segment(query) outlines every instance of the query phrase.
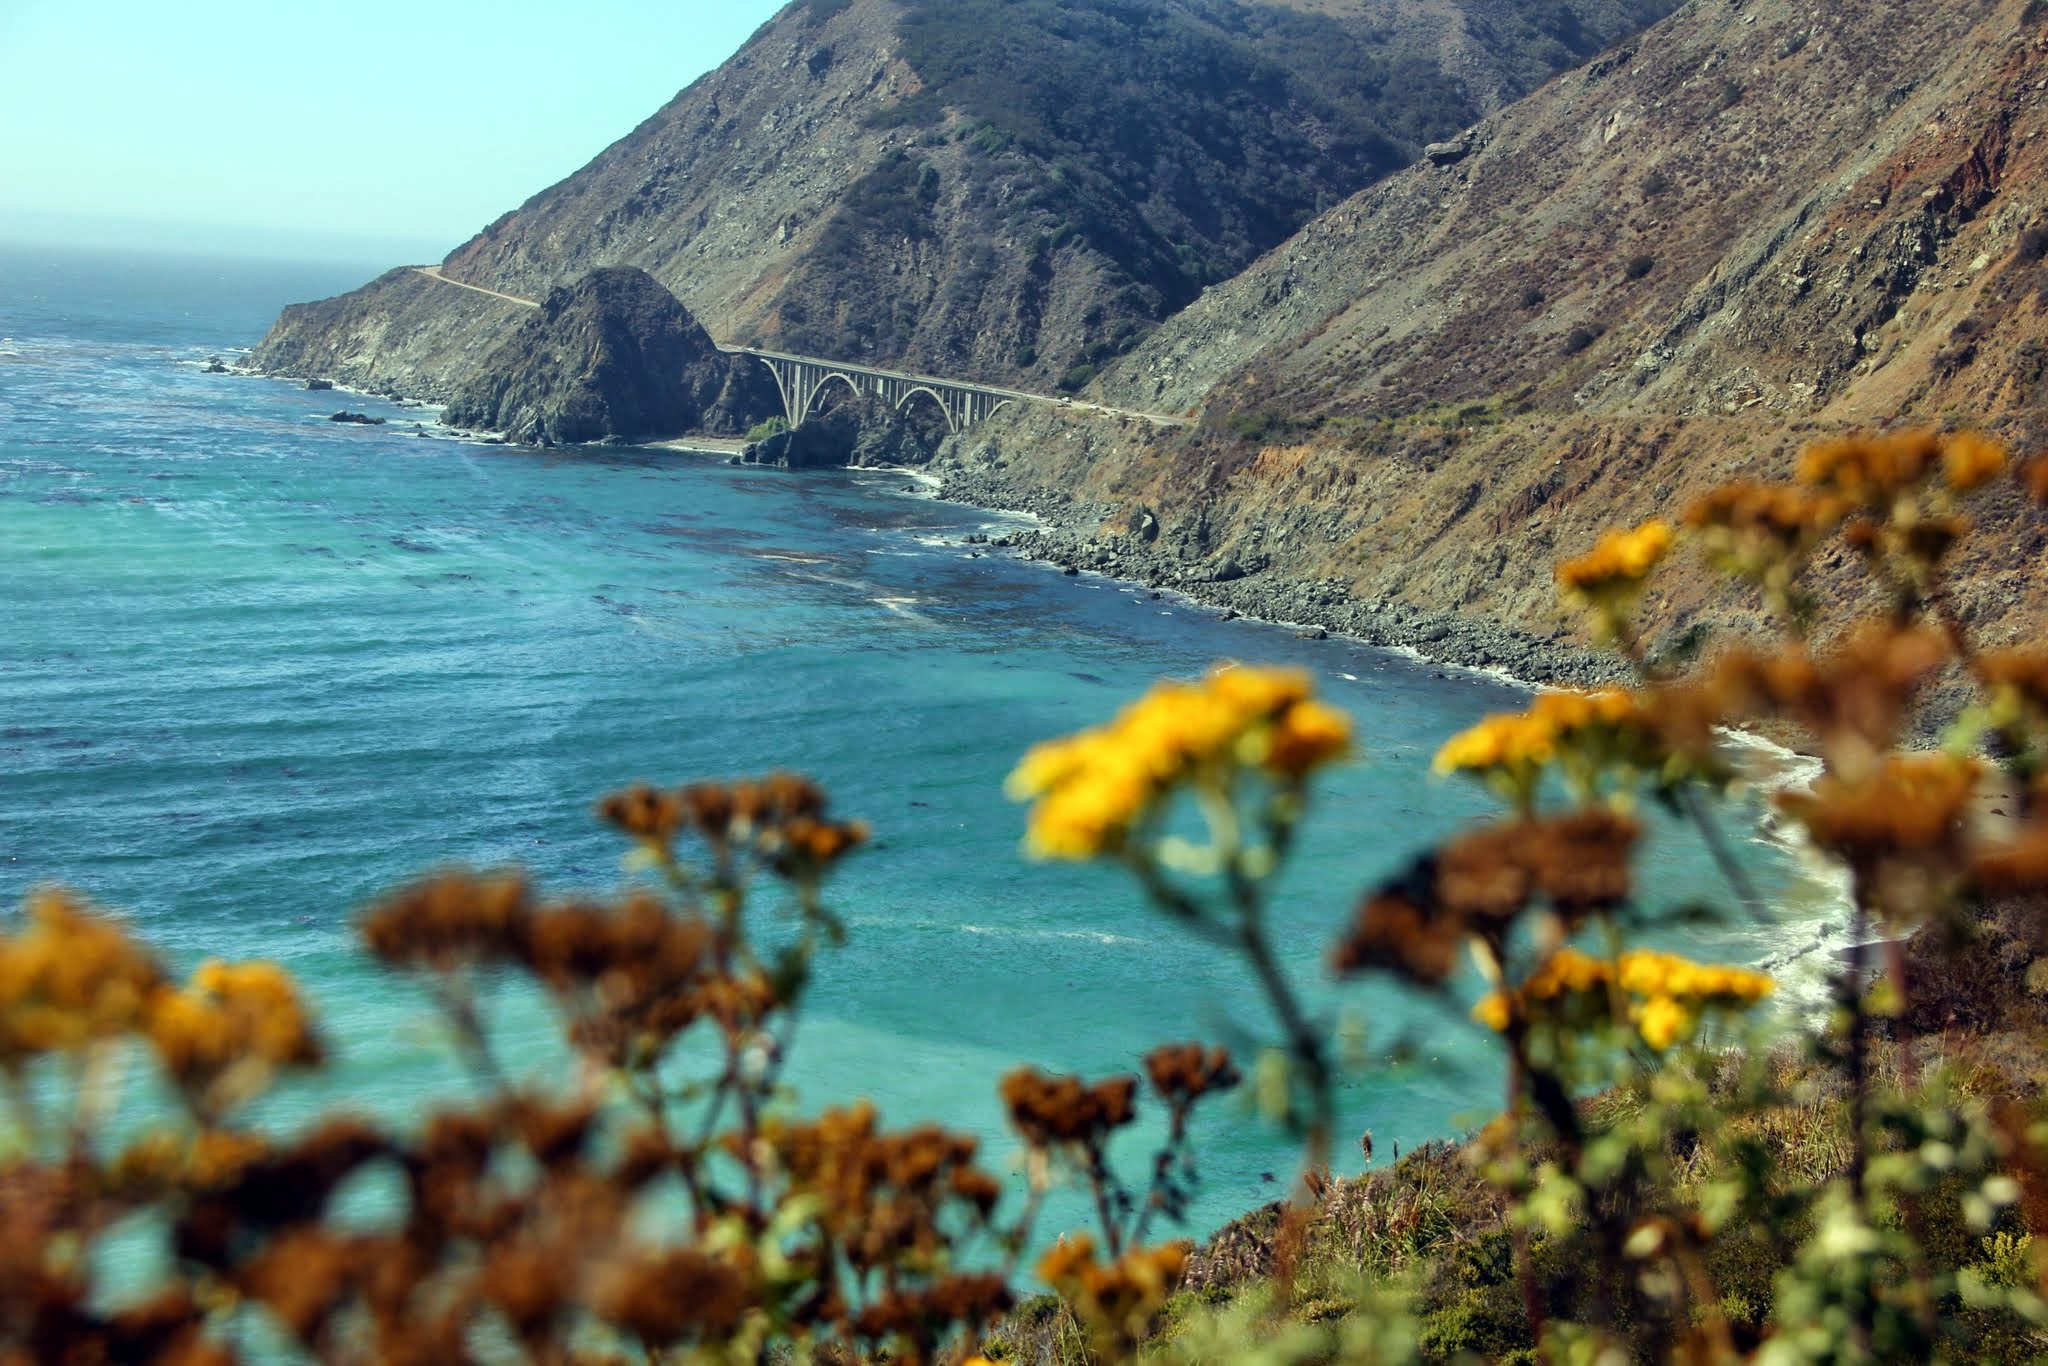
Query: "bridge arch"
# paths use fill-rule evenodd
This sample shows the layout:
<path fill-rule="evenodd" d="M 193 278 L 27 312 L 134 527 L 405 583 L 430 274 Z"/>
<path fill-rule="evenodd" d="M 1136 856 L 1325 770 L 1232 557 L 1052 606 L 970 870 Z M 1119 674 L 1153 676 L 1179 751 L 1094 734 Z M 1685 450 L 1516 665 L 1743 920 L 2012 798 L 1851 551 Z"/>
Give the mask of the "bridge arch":
<path fill-rule="evenodd" d="M 810 386 L 803 403 L 803 411 L 796 415 L 792 425 L 800 427 L 817 407 L 819 398 L 835 380 L 844 384 L 857 399 L 865 392 L 855 378 L 841 371 L 835 370 L 821 376 Z"/>
<path fill-rule="evenodd" d="M 949 434 L 956 434 L 963 425 L 954 403 L 948 401 L 947 397 L 930 385 L 919 384 L 906 389 L 894 405 L 894 410 L 900 414 L 907 413 L 915 399 L 922 395 L 937 407 L 946 424 Z"/>

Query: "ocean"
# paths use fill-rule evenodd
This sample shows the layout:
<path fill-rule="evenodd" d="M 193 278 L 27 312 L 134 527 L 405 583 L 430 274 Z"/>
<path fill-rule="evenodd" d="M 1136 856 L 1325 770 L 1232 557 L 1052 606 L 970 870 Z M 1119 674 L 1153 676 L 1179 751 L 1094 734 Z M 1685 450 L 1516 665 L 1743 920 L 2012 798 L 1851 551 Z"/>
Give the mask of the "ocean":
<path fill-rule="evenodd" d="M 422 410 L 202 368 L 257 340 L 283 303 L 353 288 L 371 270 L 2 247 L 0 264 L 0 905 L 56 880 L 124 912 L 180 971 L 207 957 L 278 959 L 307 987 L 337 1056 L 325 1074 L 284 1086 L 255 1117 L 283 1129 L 336 1102 L 406 1120 L 464 1088 L 417 984 L 377 969 L 356 946 L 355 918 L 380 892 L 441 863 L 522 864 L 554 892 L 617 886 L 623 845 L 592 818 L 592 801 L 623 784 L 802 770 L 877 834 L 832 886 L 851 938 L 823 958 L 790 1073 L 805 1107 L 869 1096 L 891 1125 L 934 1120 L 983 1135 L 997 1164 L 1012 1152 L 994 1095 L 999 1074 L 1020 1062 L 1096 1076 L 1131 1069 L 1154 1043 L 1197 1038 L 1249 1051 L 1273 1032 L 1242 967 L 1162 920 L 1114 871 L 1027 864 L 1002 777 L 1032 742 L 1100 721 L 1158 677 L 1194 675 L 1221 658 L 1306 666 L 1358 725 L 1363 758 L 1327 776 L 1274 905 L 1284 959 L 1328 1019 L 1357 1022 L 1365 1062 L 1344 1080 L 1338 1171 L 1357 1171 L 1367 1129 L 1380 1156 L 1484 1122 L 1501 1090 L 1495 1047 L 1461 1009 L 1376 982 L 1333 987 L 1320 961 L 1362 889 L 1492 804 L 1472 787 L 1428 776 L 1434 748 L 1485 713 L 1523 704 L 1521 689 L 1342 640 L 1309 641 L 1089 575 L 1076 579 L 961 544 L 1016 519 L 942 502 L 901 472 L 774 472 L 658 449 L 527 450 L 421 437 Z M 1811 944 L 1830 897 L 1744 807 L 1722 815 L 1777 918 L 1670 932 L 1667 945 L 1723 961 L 1762 962 Z M 1228 1100 L 1197 1125 L 1202 1183 L 1187 1232 L 1199 1234 L 1287 1189 L 1293 1145 Z M 1660 824 L 1643 866 L 1652 905 L 1730 900 L 1696 839 Z M 530 993 L 504 991 L 492 1010 L 503 1052 L 537 1074 L 562 1067 L 548 1015 Z M 1158 1130 L 1144 1123 L 1119 1142 L 1134 1172 Z M 1069 1191 L 1044 1227 L 1080 1227 L 1085 1211 Z M 389 419 L 379 428 L 329 423 L 343 405 Z"/>

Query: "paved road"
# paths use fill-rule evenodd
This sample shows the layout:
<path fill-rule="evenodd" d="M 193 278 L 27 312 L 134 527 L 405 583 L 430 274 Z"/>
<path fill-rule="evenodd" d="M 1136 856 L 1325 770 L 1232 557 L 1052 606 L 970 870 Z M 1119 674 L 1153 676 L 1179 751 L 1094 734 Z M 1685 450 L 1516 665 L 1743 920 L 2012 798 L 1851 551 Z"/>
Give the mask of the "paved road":
<path fill-rule="evenodd" d="M 745 347 L 721 346 L 720 350 L 730 353 L 825 366 L 837 369 L 916 383 L 934 383 L 971 389 L 1013 400 L 1144 421 L 1157 425 L 1186 426 L 1190 420 L 1184 417 L 1121 409 L 966 381 L 894 371 L 819 358 Z M 413 266 L 418 273 L 441 282 L 525 307 L 539 307 L 539 302 L 446 277 L 439 265 Z"/>
<path fill-rule="evenodd" d="M 540 306 L 537 301 L 519 297 L 453 279 L 446 276 L 439 265 L 415 266 L 417 272 L 439 281 L 521 306 L 535 308 Z"/>

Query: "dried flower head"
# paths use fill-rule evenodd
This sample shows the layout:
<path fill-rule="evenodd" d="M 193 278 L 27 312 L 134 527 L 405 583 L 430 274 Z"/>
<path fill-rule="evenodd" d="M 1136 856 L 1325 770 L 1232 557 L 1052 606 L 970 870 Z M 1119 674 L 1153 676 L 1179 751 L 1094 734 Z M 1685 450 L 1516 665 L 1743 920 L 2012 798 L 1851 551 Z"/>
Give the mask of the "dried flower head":
<path fill-rule="evenodd" d="M 1944 438 L 1942 454 L 1944 474 L 1948 487 L 1957 492 L 1973 491 L 2005 471 L 2010 455 L 2004 444 L 1982 433 L 1964 430 Z"/>
<path fill-rule="evenodd" d="M 1119 1076 L 1091 1085 L 1077 1077 L 1049 1075 L 1025 1066 L 1008 1072 L 1000 1083 L 1000 1095 L 1012 1124 L 1031 1147 L 1043 1149 L 1064 1145 L 1094 1146 L 1104 1140 L 1111 1131 L 1134 1120 L 1135 1077 Z"/>
<path fill-rule="evenodd" d="M 1978 658 L 1978 671 L 1990 694 L 1988 700 L 1997 719 L 2004 724 L 2024 722 L 2037 727 L 2048 723 L 2048 651 L 2037 647 L 2022 647 L 2008 650 L 1982 653 Z"/>
<path fill-rule="evenodd" d="M 2019 476 L 2023 486 L 2036 501 L 2048 504 L 2048 452 L 2031 457 L 2019 468 Z"/>
<path fill-rule="evenodd" d="M 1054 1288 L 1088 1327 L 1097 1352 L 1109 1359 L 1121 1359 L 1150 1333 L 1153 1318 L 1178 1285 L 1190 1250 L 1185 1242 L 1132 1248 L 1107 1266 L 1098 1261 L 1095 1240 L 1084 1234 L 1066 1238 L 1041 1258 L 1037 1268 L 1040 1278 Z"/>
<path fill-rule="evenodd" d="M 671 844 L 683 825 L 686 810 L 681 794 L 642 784 L 605 796 L 596 807 L 600 817 L 633 838 L 664 848 Z"/>
<path fill-rule="evenodd" d="M 1931 628 L 1900 629 L 1874 621 L 1856 629 L 1824 658 L 1817 659 L 1803 647 L 1791 646 L 1769 656 L 1734 650 L 1709 669 L 1700 687 L 1725 720 L 1769 716 L 1789 719 L 1814 732 L 1835 770 L 1851 774 L 1866 770 L 1893 746 L 1921 688 L 1951 657 L 1945 636 Z"/>
<path fill-rule="evenodd" d="M 1859 434 L 1818 442 L 1803 451 L 1796 470 L 1799 481 L 1809 486 L 1834 492 L 1859 505 L 1876 509 L 1888 508 L 1897 494 L 1923 482 L 1935 471 L 1944 451 L 1944 437 L 1934 429 L 1920 428 L 1875 435 Z"/>
<path fill-rule="evenodd" d="M 480 874 L 456 868 L 425 878 L 376 905 L 362 920 L 362 936 L 371 952 L 389 964 L 446 972 L 470 964 L 515 961 L 532 913 L 532 893 L 523 873 Z"/>
<path fill-rule="evenodd" d="M 1797 571 L 1817 544 L 1839 526 L 1853 504 L 1842 497 L 1794 485 L 1740 481 L 1717 488 L 1687 507 L 1685 524 L 1698 535 L 1710 562 L 1720 569 L 1761 584 L 1777 606 L 1790 605 L 1785 596 Z"/>
<path fill-rule="evenodd" d="M 1963 834 L 1963 817 L 1981 772 L 1976 761 L 1936 753 L 1891 756 L 1865 777 L 1850 780 L 1831 774 L 1818 779 L 1810 793 L 1786 794 L 1779 803 L 1803 822 L 1816 842 L 1857 866 L 1867 866 L 1880 860 L 1958 846 Z"/>
<path fill-rule="evenodd" d="M 1236 1086 L 1242 1079 L 1227 1050 L 1219 1046 L 1205 1047 L 1198 1043 L 1191 1042 L 1175 1045 L 1163 1045 L 1149 1052 L 1142 1061 L 1154 1092 L 1171 1104 L 1187 1104 L 1212 1091 L 1228 1090 Z"/>
<path fill-rule="evenodd" d="M 1981 772 L 1977 762 L 1947 754 L 1889 756 L 1866 773 L 1852 778 L 1831 774 L 1815 782 L 1811 793 L 1784 795 L 1779 804 L 1803 824 L 1816 844 L 1843 859 L 1855 874 L 1858 894 L 1867 906 L 1898 926 L 1910 924 L 1951 907 L 1969 871 L 1970 851 L 1965 818 Z"/>
<path fill-rule="evenodd" d="M 1331 966 L 1342 976 L 1373 968 L 1389 970 L 1422 985 L 1441 985 L 1454 971 L 1458 947 L 1471 938 L 1500 950 L 1516 920 L 1539 896 L 1568 928 L 1627 899 L 1632 886 L 1631 857 L 1642 832 L 1638 820 L 1604 806 L 1593 806 L 1544 820 L 1526 819 L 1480 827 L 1457 838 L 1366 897 L 1349 930 L 1332 949 Z"/>

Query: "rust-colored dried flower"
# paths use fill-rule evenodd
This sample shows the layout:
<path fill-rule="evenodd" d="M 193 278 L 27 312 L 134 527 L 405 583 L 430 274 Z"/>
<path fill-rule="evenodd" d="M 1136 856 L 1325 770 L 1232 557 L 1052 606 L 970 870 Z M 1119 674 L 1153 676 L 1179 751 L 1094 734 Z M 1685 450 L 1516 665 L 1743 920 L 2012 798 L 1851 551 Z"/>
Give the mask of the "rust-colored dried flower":
<path fill-rule="evenodd" d="M 1931 628 L 1900 629 L 1874 621 L 1855 630 L 1823 659 L 1817 660 L 1807 650 L 1794 645 L 1768 656 L 1738 650 L 1721 658 L 1708 672 L 1702 686 L 1725 718 L 1776 716 L 1794 721 L 1814 732 L 1838 772 L 1863 772 L 1893 745 L 1921 687 L 1951 658 L 1946 637 Z"/>
<path fill-rule="evenodd" d="M 1892 755 L 1865 778 L 1850 781 L 1830 774 L 1816 781 L 1811 794 L 1790 794 L 1780 804 L 1801 820 L 1817 843 L 1855 863 L 1954 846 L 1962 835 L 1962 818 L 1981 771 L 1975 762 L 1945 754 Z"/>
<path fill-rule="evenodd" d="M 633 1338 L 652 1355 L 690 1343 L 717 1345 L 736 1335 L 754 1302 L 750 1259 L 714 1255 L 691 1247 L 660 1250 L 642 1249 L 603 1261 L 592 1278 L 590 1306 L 606 1322 Z"/>
<path fill-rule="evenodd" d="M 2008 723 L 2024 719 L 2038 725 L 2048 721 L 2048 651 L 2037 647 L 2022 647 L 2003 651 L 1987 652 L 1979 656 L 1978 669 L 1991 695 L 1989 699 L 2001 722 Z"/>
<path fill-rule="evenodd" d="M 364 919 L 361 932 L 371 952 L 387 963 L 444 972 L 469 964 L 512 961 L 524 938 L 532 906 L 531 889 L 522 873 L 479 874 L 455 869 L 424 879 L 380 903 Z"/>
<path fill-rule="evenodd" d="M 686 807 L 681 793 L 641 784 L 611 794 L 600 800 L 596 808 L 600 817 L 626 834 L 647 843 L 666 848 L 682 828 Z"/>
<path fill-rule="evenodd" d="M 2026 825 L 2014 839 L 1978 849 L 1972 862 L 1972 873 L 1978 888 L 1990 895 L 2036 894 L 2048 890 L 2048 821 L 2037 818 Z"/>
<path fill-rule="evenodd" d="M 1351 927 L 1332 949 L 1331 966 L 1340 975 L 1385 968 L 1421 985 L 1441 986 L 1455 969 L 1458 948 L 1470 937 L 1500 948 L 1514 921 L 1539 896 L 1570 926 L 1624 901 L 1632 888 L 1631 858 L 1642 829 L 1634 818 L 1605 806 L 1592 806 L 1551 818 L 1515 820 L 1470 830 L 1366 897 Z"/>
<path fill-rule="evenodd" d="M 1136 1077 L 1112 1077 L 1091 1086 L 1077 1077 L 1048 1075 L 1026 1066 L 1005 1074 L 999 1092 L 1013 1126 L 1032 1148 L 1045 1148 L 1070 1144 L 1086 1146 L 1100 1143 L 1113 1130 L 1133 1121 Z"/>
<path fill-rule="evenodd" d="M 1897 925 L 1911 923 L 1949 908 L 1970 867 L 1965 815 L 1981 770 L 1976 762 L 1939 753 L 1888 757 L 1866 774 L 1851 779 L 1830 774 L 1816 782 L 1811 793 L 1781 797 L 1780 805 L 1802 822 L 1817 845 L 1841 857 L 1855 873 L 1859 899 Z"/>
<path fill-rule="evenodd" d="M 1422 899 L 1418 900 L 1403 886 L 1386 887 L 1364 897 L 1350 929 L 1332 946 L 1330 968 L 1342 977 L 1373 969 L 1389 970 L 1422 985 L 1439 986 L 1453 974 L 1465 933 L 1463 923 L 1440 908 L 1435 898 L 1436 864 L 1429 859 L 1421 866 Z"/>
<path fill-rule="evenodd" d="M 769 867 L 782 876 L 804 879 L 819 877 L 841 859 L 869 839 L 869 829 L 865 822 L 830 822 L 808 815 L 794 815 L 781 823 L 763 830 L 757 838 L 757 844 Z"/>
<path fill-rule="evenodd" d="M 990 1273 L 955 1273 L 939 1277 L 926 1286 L 893 1290 L 865 1308 L 855 1318 L 851 1328 L 856 1337 L 875 1343 L 897 1342 L 901 1346 L 890 1357 L 920 1363 L 929 1359 L 922 1346 L 943 1342 L 960 1330 L 975 1331 L 987 1325 L 1012 1304 L 1012 1297 L 1002 1276 Z"/>
<path fill-rule="evenodd" d="M 1171 1104 L 1188 1104 L 1212 1091 L 1228 1090 L 1236 1086 L 1242 1079 L 1227 1049 L 1220 1046 L 1207 1047 L 1195 1042 L 1163 1046 L 1151 1050 L 1142 1061 L 1154 1091 Z"/>
<path fill-rule="evenodd" d="M 1692 503 L 1685 512 L 1685 523 L 1699 536 L 1710 562 L 1718 568 L 1761 584 L 1772 603 L 1783 607 L 1794 576 L 1816 545 L 1839 525 L 1852 506 L 1848 499 L 1794 485 L 1741 481 L 1719 487 Z"/>
<path fill-rule="evenodd" d="M 2020 467 L 2019 474 L 2022 485 L 2035 500 L 2048 505 L 2048 452 L 2031 457 Z"/>
<path fill-rule="evenodd" d="M 2009 453 L 2004 444 L 1982 433 L 1964 430 L 1944 438 L 1942 456 L 1945 479 L 1950 488 L 1958 492 L 1972 491 L 2003 472 L 2008 464 Z"/>

